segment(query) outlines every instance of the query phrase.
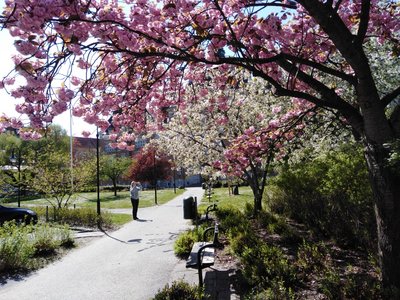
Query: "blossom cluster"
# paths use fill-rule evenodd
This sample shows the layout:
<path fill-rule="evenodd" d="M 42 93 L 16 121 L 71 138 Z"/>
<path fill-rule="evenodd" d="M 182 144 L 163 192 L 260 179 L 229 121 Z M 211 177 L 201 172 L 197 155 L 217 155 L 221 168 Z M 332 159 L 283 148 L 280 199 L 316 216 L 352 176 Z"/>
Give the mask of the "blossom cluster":
<path fill-rule="evenodd" d="M 24 103 L 17 107 L 18 112 L 29 116 L 31 129 L 36 130 L 45 127 L 59 114 L 72 106 L 74 114 L 104 130 L 110 125 L 106 122 L 113 116 L 115 130 L 130 128 L 137 132 L 146 129 L 149 114 L 159 125 L 164 121 L 165 107 L 176 106 L 181 110 L 206 97 L 206 90 L 202 90 L 188 102 L 184 96 L 191 88 L 190 84 L 203 83 L 208 80 L 205 70 L 215 68 L 220 72 L 213 79 L 215 88 L 222 91 L 236 82 L 236 78 L 226 65 L 231 64 L 237 68 L 245 68 L 269 81 L 278 92 L 282 90 L 307 94 L 309 101 L 319 97 L 321 92 L 320 85 L 313 84 L 315 80 L 323 81 L 321 69 L 325 71 L 327 77 L 342 80 L 354 75 L 354 71 L 341 55 L 336 42 L 329 37 L 321 20 L 313 18 L 310 12 L 312 5 L 324 7 L 327 18 L 336 21 L 353 35 L 357 34 L 361 24 L 362 0 L 347 0 L 338 2 L 337 7 L 326 7 L 330 3 L 314 0 L 304 1 L 303 5 L 285 2 L 279 11 L 269 11 L 268 1 L 262 9 L 252 6 L 254 1 L 214 0 L 200 1 L 187 0 L 171 1 L 159 1 L 127 0 L 122 5 L 121 1 L 105 0 L 7 0 L 0 20 L 15 39 L 16 52 L 20 53 L 14 57 L 16 75 L 24 79 L 25 84 L 13 88 L 12 97 L 24 99 Z M 400 8 L 395 3 L 374 0 L 370 3 L 369 20 L 363 39 L 379 36 L 379 42 L 398 40 Z M 222 95 L 214 99 L 221 111 L 229 110 L 229 100 Z M 12 77 L 1 80 L 0 89 L 15 82 Z M 331 90 L 339 97 L 343 85 L 339 84 Z M 281 120 L 271 120 L 269 126 L 279 128 Z M 227 124 L 228 120 L 222 116 L 217 122 L 221 125 Z"/>

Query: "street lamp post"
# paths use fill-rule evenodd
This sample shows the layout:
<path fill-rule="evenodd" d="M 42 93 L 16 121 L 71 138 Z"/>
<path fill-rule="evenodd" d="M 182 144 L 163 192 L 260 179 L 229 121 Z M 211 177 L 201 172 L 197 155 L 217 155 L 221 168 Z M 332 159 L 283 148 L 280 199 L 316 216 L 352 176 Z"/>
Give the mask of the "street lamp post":
<path fill-rule="evenodd" d="M 97 126 L 96 133 L 96 173 L 97 191 L 97 214 L 99 215 L 101 214 L 100 203 L 100 181 L 99 158 L 99 133 L 98 128 Z"/>
<path fill-rule="evenodd" d="M 21 187 L 20 183 L 21 177 L 21 154 L 19 150 L 18 153 L 18 157 L 15 156 L 15 153 L 13 148 L 12 153 L 12 154 L 10 158 L 10 162 L 17 167 L 18 175 L 18 180 L 17 184 L 18 188 L 18 196 L 17 200 L 18 204 L 18 207 L 20 207 L 20 203 Z"/>
<path fill-rule="evenodd" d="M 158 204 L 157 201 L 157 184 L 156 167 L 156 163 L 157 155 L 156 157 L 156 152 L 154 149 L 154 155 L 153 170 L 154 182 L 155 198 L 155 202 L 156 206 Z"/>
<path fill-rule="evenodd" d="M 176 169 L 174 166 L 173 173 L 173 182 L 174 192 L 176 195 Z"/>

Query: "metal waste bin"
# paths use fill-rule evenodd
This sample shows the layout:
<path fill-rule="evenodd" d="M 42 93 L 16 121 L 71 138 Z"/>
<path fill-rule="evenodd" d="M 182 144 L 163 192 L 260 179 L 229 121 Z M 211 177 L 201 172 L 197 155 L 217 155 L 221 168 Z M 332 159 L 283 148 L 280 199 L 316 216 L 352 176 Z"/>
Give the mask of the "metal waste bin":
<path fill-rule="evenodd" d="M 237 185 L 236 184 L 233 188 L 233 195 L 239 195 L 239 186 Z"/>
<path fill-rule="evenodd" d="M 197 204 L 195 198 L 194 199 L 191 195 L 190 197 L 185 197 L 183 200 L 183 215 L 184 219 L 194 219 L 196 218 L 197 208 Z"/>

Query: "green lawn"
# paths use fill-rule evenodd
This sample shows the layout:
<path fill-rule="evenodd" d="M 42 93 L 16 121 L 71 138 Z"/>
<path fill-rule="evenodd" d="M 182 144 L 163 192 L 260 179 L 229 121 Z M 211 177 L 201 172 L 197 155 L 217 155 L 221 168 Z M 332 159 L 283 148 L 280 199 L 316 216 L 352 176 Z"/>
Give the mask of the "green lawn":
<path fill-rule="evenodd" d="M 101 207 L 111 209 L 128 208 L 132 207 L 130 199 L 129 191 L 118 192 L 116 198 L 113 192 L 104 192 L 100 194 Z M 74 200 L 77 206 L 86 207 L 96 207 L 97 203 L 97 193 L 83 193 L 78 195 Z M 185 191 L 182 189 L 176 189 L 176 195 L 173 189 L 164 189 L 162 190 L 157 190 L 157 203 L 160 205 L 165 203 L 171 200 L 175 197 L 183 193 Z M 144 190 L 146 191 L 141 191 L 140 196 L 139 207 L 147 207 L 155 205 L 155 194 L 154 190 Z"/>
<path fill-rule="evenodd" d="M 118 192 L 116 197 L 113 192 L 112 192 L 100 192 L 100 204 L 101 208 L 112 209 L 116 209 L 131 208 L 132 206 L 130 200 L 129 192 L 127 191 Z M 69 202 L 70 206 L 75 205 L 78 207 L 89 207 L 95 209 L 97 205 L 97 192 L 92 192 L 90 193 L 81 193 L 73 195 Z M 157 190 L 157 204 L 163 204 L 171 200 L 175 197 L 183 193 L 185 189 L 176 189 L 176 195 L 173 189 L 164 189 L 162 190 Z M 147 207 L 155 205 L 155 194 L 154 190 L 146 190 L 141 192 L 140 197 L 139 207 Z M 40 198 L 40 199 L 24 201 L 20 202 L 22 207 L 35 205 L 36 206 L 45 206 L 50 204 L 45 198 Z M 7 206 L 16 206 L 16 201 L 7 203 Z"/>
<path fill-rule="evenodd" d="M 214 203 L 214 201 L 217 203 L 219 208 L 230 207 L 234 207 L 242 211 L 244 210 L 246 203 L 253 203 L 253 199 L 254 199 L 252 191 L 249 187 L 239 187 L 239 195 L 234 195 L 231 193 L 229 193 L 229 189 L 227 187 L 223 187 L 217 188 L 212 189 L 212 194 L 209 202 L 208 198 L 206 194 L 199 208 L 200 211 L 205 210 L 207 206 Z"/>

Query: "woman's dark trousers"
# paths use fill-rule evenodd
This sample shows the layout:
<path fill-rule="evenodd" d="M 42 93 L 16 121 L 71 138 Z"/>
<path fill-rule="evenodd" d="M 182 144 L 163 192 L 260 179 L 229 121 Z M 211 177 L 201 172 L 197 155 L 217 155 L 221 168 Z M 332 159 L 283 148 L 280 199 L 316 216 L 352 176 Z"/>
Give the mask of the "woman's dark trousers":
<path fill-rule="evenodd" d="M 135 199 L 131 198 L 132 208 L 132 212 L 133 218 L 134 220 L 138 219 L 137 214 L 139 203 L 139 199 Z"/>

